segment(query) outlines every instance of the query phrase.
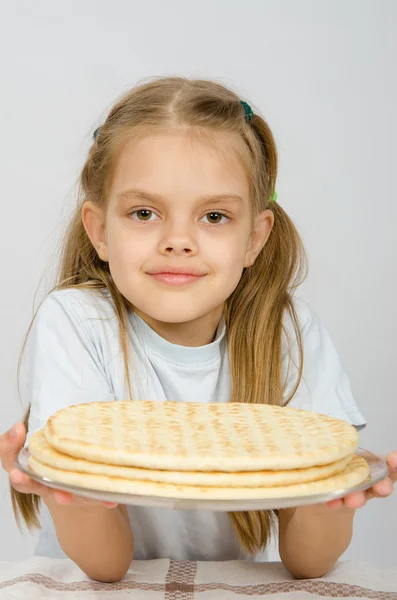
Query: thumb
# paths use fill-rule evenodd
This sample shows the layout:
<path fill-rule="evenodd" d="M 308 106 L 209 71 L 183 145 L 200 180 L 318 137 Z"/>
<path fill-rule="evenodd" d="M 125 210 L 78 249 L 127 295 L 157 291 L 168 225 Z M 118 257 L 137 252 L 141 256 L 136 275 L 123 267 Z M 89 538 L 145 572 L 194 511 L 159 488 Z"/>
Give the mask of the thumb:
<path fill-rule="evenodd" d="M 3 442 L 1 448 L 1 456 L 4 469 L 9 473 L 13 468 L 18 455 L 26 440 L 26 431 L 24 425 L 18 421 L 13 427 L 3 438 Z"/>

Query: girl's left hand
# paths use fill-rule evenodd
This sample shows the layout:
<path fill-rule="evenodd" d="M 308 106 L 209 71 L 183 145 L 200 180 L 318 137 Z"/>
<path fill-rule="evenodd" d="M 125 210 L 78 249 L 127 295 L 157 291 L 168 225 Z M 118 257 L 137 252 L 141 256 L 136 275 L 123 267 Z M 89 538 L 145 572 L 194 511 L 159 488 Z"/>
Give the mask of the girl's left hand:
<path fill-rule="evenodd" d="M 355 492 L 348 495 L 341 499 L 333 500 L 326 503 L 326 506 L 331 509 L 335 509 L 344 506 L 355 509 L 363 507 L 369 499 L 376 498 L 387 497 L 391 495 L 393 491 L 393 485 L 397 480 L 397 450 L 389 453 L 387 457 L 387 461 L 389 468 L 389 476 L 383 480 L 377 483 L 372 487 L 365 491 L 361 492 Z"/>

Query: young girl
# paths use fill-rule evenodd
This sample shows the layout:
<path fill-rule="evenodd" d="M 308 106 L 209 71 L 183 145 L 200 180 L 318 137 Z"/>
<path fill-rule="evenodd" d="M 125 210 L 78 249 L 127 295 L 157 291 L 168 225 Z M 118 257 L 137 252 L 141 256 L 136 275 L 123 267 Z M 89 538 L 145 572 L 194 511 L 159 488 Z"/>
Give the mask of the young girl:
<path fill-rule="evenodd" d="M 115 104 L 103 125 L 96 132 L 81 174 L 81 199 L 66 236 L 58 285 L 41 304 L 28 336 L 20 376 L 22 398 L 31 407 L 25 423 L 31 436 L 55 411 L 72 404 L 130 398 L 205 402 L 260 402 L 308 409 L 346 420 L 361 429 L 366 423 L 353 398 L 348 381 L 327 332 L 306 304 L 291 295 L 305 273 L 305 259 L 301 241 L 291 220 L 275 199 L 277 156 L 273 136 L 266 122 L 233 92 L 214 82 L 179 78 L 160 78 L 132 89 Z M 280 557 L 295 577 L 322 577 L 333 565 L 350 543 L 354 513 L 369 497 L 390 495 L 393 486 L 389 477 L 366 493 L 353 494 L 332 504 L 271 512 L 233 513 L 168 510 L 94 502 L 38 485 L 13 467 L 16 456 L 26 442 L 26 428 L 20 423 L 0 438 L 1 463 L 10 474 L 15 512 L 30 526 L 38 525 L 38 509 L 41 504 L 41 529 L 37 553 L 54 557 L 70 556 L 91 578 L 111 582 L 123 577 L 133 559 L 167 558 L 194 560 L 262 559 L 274 522 L 278 521 Z M 397 452 L 389 455 L 390 470 L 397 468 Z"/>

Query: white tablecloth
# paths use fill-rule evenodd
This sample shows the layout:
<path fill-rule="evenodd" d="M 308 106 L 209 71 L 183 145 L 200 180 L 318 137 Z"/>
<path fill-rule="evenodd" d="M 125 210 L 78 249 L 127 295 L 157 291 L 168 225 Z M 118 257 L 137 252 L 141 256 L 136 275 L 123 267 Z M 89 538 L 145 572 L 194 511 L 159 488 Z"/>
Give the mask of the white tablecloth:
<path fill-rule="evenodd" d="M 381 568 L 366 563 L 340 562 L 325 578 L 310 580 L 294 580 L 280 563 L 254 563 L 238 561 L 218 562 L 197 562 L 171 561 L 166 559 L 147 561 L 134 561 L 126 577 L 120 583 L 108 584 L 96 582 L 85 576 L 80 569 L 69 560 L 58 560 L 36 557 L 23 562 L 0 562 L 0 600 L 35 600 L 39 599 L 64 600 L 70 599 L 77 600 L 191 600 L 242 600 L 260 598 L 268 600 L 305 600 L 345 598 L 352 599 L 397 600 L 397 567 Z"/>

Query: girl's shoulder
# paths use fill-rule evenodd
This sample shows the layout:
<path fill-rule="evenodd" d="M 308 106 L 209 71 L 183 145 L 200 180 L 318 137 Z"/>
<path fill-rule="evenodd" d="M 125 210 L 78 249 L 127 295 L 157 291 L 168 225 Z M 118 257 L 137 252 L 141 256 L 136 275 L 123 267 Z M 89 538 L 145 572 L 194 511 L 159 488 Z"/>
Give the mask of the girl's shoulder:
<path fill-rule="evenodd" d="M 282 355 L 284 359 L 288 356 L 295 355 L 299 346 L 299 334 L 303 350 L 306 356 L 311 355 L 310 362 L 313 364 L 335 354 L 335 350 L 328 331 L 324 324 L 317 314 L 305 300 L 295 295 L 292 300 L 294 313 L 288 310 L 285 311 L 283 322 L 282 341 Z"/>
<path fill-rule="evenodd" d="M 318 317 L 316 313 L 304 299 L 298 296 L 293 296 L 292 302 L 295 313 L 298 326 L 303 336 L 307 335 L 311 331 L 321 325 Z M 284 316 L 283 324 L 284 328 L 284 334 L 288 337 L 295 336 L 295 324 L 294 315 L 288 310 L 286 310 Z"/>
<path fill-rule="evenodd" d="M 93 288 L 68 288 L 52 291 L 44 298 L 37 311 L 34 321 L 34 329 L 42 330 L 61 329 L 67 339 L 68 333 L 79 332 L 80 336 L 85 336 L 94 341 L 104 334 L 114 336 L 118 331 L 118 321 L 116 311 L 110 293 L 106 290 Z"/>
<path fill-rule="evenodd" d="M 114 318 L 116 315 L 115 308 L 110 294 L 107 290 L 94 288 L 75 288 L 71 287 L 52 291 L 44 298 L 38 312 L 44 313 L 45 312 L 49 313 L 53 311 L 57 312 L 62 311 L 72 317 L 82 319 L 93 318 Z"/>

